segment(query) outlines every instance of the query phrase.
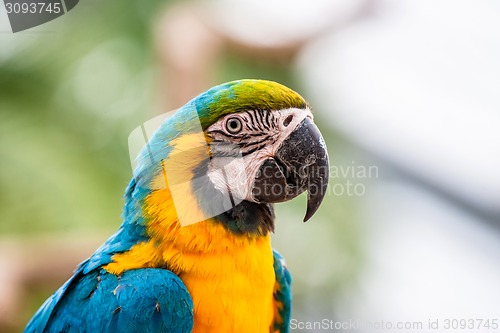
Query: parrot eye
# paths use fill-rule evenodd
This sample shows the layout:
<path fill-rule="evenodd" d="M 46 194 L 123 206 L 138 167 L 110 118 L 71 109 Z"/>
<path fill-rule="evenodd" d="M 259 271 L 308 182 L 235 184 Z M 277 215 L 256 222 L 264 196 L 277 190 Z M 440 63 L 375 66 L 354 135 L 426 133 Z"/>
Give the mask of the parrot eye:
<path fill-rule="evenodd" d="M 231 134 L 235 134 L 239 133 L 243 129 L 243 125 L 241 119 L 237 117 L 231 117 L 227 119 L 226 124 L 226 130 Z"/>

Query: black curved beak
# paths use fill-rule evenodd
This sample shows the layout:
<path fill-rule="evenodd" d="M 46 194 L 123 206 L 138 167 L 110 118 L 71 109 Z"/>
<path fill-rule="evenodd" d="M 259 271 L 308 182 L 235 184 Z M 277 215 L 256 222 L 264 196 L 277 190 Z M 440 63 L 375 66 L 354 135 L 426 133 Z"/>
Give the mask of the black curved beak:
<path fill-rule="evenodd" d="M 266 160 L 261 166 L 255 179 L 252 194 L 256 201 L 272 203 L 286 201 L 294 198 L 306 190 L 308 191 L 308 202 L 304 222 L 310 219 L 318 209 L 326 193 L 329 176 L 329 168 L 328 155 L 325 142 L 319 130 L 310 118 L 305 118 L 285 140 L 279 148 L 275 156 Z"/>

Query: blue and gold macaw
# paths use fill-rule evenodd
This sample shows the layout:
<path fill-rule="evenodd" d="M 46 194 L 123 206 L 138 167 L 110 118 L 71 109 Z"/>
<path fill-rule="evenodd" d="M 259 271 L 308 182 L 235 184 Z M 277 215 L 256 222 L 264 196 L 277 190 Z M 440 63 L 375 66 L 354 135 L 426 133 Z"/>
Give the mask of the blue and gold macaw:
<path fill-rule="evenodd" d="M 325 143 L 315 124 L 309 106 L 299 94 L 278 83 L 261 80 L 238 80 L 214 87 L 190 101 L 162 123 L 138 157 L 138 165 L 126 190 L 122 226 L 91 257 L 79 265 L 73 276 L 42 305 L 27 326 L 25 332 L 267 332 L 288 332 L 291 308 L 291 278 L 282 258 L 271 246 L 270 235 L 274 228 L 273 203 L 289 200 L 308 190 L 308 201 L 305 222 L 316 212 L 325 194 L 328 181 L 328 157 Z"/>

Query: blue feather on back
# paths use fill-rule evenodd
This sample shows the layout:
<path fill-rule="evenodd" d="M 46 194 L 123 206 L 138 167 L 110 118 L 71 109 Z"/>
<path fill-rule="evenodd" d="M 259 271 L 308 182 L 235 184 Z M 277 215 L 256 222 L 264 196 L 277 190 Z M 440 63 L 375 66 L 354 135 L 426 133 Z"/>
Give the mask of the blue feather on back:
<path fill-rule="evenodd" d="M 161 332 L 183 333 L 192 331 L 193 324 L 193 305 L 191 297 L 181 280 L 173 272 L 163 269 L 146 268 L 127 271 L 120 276 L 116 276 L 101 269 L 94 270 L 85 275 L 79 274 L 64 287 L 64 295 L 56 305 L 52 307 L 51 314 L 48 319 L 42 312 L 34 317 L 26 329 L 26 332 Z M 43 321 L 47 321 L 45 325 L 41 325 Z"/>

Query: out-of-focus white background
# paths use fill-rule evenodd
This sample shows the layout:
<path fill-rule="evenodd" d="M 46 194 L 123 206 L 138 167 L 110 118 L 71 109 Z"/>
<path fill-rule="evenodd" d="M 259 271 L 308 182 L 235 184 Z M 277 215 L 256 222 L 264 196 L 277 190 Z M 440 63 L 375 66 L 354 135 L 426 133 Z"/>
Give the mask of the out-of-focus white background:
<path fill-rule="evenodd" d="M 276 80 L 300 92 L 310 103 L 329 147 L 332 169 L 330 192 L 318 214 L 307 225 L 300 222 L 305 211 L 305 197 L 277 206 L 277 229 L 272 242 L 285 258 L 294 278 L 294 332 L 325 331 L 317 326 L 324 319 L 339 323 L 358 321 L 370 325 L 393 325 L 392 330 L 403 332 L 429 331 L 428 321 L 439 322 L 438 331 L 445 331 L 446 319 L 500 320 L 500 294 L 500 144 L 500 3 L 492 0 L 365 0 L 153 1 L 147 4 L 128 1 L 85 1 L 54 22 L 17 34 L 10 33 L 5 9 L 0 6 L 0 156 L 2 171 L 0 175 L 0 331 L 19 331 L 41 303 L 70 275 L 75 264 L 84 259 L 120 224 L 121 195 L 131 174 L 126 137 L 136 126 L 158 114 L 174 109 L 211 86 L 232 79 L 257 78 Z M 493 328 L 474 322 L 473 332 L 491 332 Z M 377 331 L 371 326 L 359 328 L 361 332 Z"/>

